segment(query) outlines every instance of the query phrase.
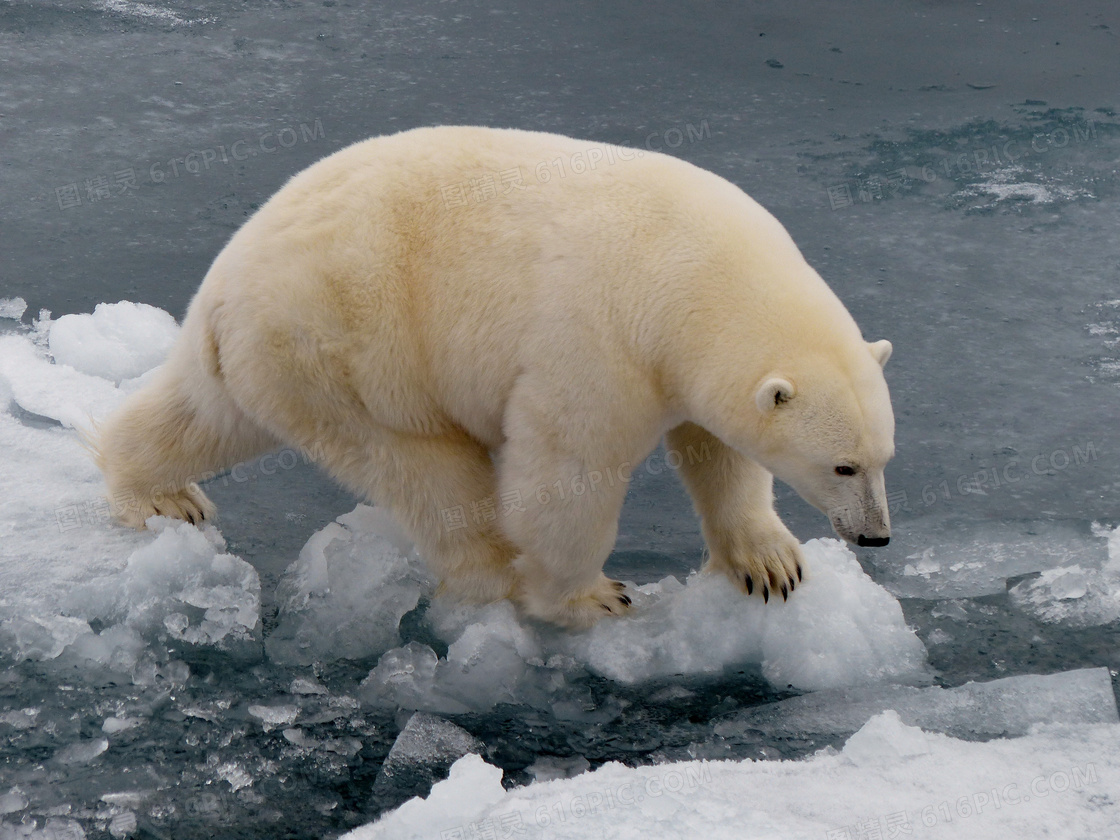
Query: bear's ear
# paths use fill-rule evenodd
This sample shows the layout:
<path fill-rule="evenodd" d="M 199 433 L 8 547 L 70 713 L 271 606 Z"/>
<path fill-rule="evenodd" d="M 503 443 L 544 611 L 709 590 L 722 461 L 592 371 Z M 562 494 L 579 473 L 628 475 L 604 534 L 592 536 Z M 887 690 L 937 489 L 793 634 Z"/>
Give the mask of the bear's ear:
<path fill-rule="evenodd" d="M 756 404 L 760 412 L 765 414 L 780 405 L 792 399 L 795 394 L 795 387 L 787 380 L 776 377 L 772 377 L 763 382 L 756 394 Z"/>
<path fill-rule="evenodd" d="M 868 343 L 868 346 L 873 356 L 883 368 L 891 356 L 893 349 L 892 344 L 887 340 L 883 340 Z"/>

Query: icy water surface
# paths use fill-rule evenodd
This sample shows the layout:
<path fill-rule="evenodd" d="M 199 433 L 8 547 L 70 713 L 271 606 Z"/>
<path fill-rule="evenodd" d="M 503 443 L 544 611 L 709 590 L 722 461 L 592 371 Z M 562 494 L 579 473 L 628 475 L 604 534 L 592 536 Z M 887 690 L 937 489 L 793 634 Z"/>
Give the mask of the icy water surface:
<path fill-rule="evenodd" d="M 1053 11 L 1033 4 L 871 7 L 840 14 L 828 4 L 677 6 L 565 4 L 545 12 L 529 4 L 140 3 L 71 1 L 0 5 L 4 55 L 0 290 L 0 682 L 0 837 L 334 837 L 429 789 L 459 755 L 474 751 L 502 770 L 506 787 L 577 774 L 615 760 L 630 765 L 701 758 L 797 758 L 844 744 L 872 714 L 893 707 L 904 723 L 981 741 L 1055 721 L 1116 722 L 1112 690 L 1120 664 L 1120 565 L 1116 425 L 1120 400 L 1120 275 L 1114 13 L 1106 3 Z M 695 518 L 663 451 L 636 471 L 608 572 L 642 587 L 635 618 L 576 640 L 519 622 L 507 609 L 460 613 L 435 603 L 423 566 L 393 528 L 318 473 L 302 452 L 277 452 L 209 483 L 221 516 L 206 533 L 167 523 L 137 535 L 106 522 L 97 479 L 73 428 L 113 407 L 155 361 L 144 354 L 175 333 L 168 317 L 144 310 L 63 323 L 60 316 L 127 299 L 181 316 L 207 265 L 239 224 L 290 176 L 324 154 L 370 135 L 439 122 L 506 125 L 554 131 L 675 154 L 730 178 L 776 214 L 871 338 L 889 337 L 896 350 L 886 370 L 897 419 L 897 456 L 887 471 L 894 534 L 889 548 L 852 555 L 828 541 L 825 518 L 779 486 L 780 512 L 818 560 L 822 585 L 770 610 L 690 575 L 703 548 Z"/>

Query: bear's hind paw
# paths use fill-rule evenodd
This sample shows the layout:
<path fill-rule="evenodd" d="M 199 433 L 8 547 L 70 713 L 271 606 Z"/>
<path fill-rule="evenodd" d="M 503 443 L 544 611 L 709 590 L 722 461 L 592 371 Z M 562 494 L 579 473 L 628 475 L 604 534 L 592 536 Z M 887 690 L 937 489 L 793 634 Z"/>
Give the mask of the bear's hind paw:
<path fill-rule="evenodd" d="M 195 484 L 172 493 L 158 493 L 140 502 L 136 502 L 134 495 L 129 501 L 114 508 L 114 514 L 121 523 L 139 530 L 144 529 L 147 519 L 154 515 L 164 516 L 185 521 L 193 525 L 202 525 L 204 521 L 213 518 L 217 508 Z"/>
<path fill-rule="evenodd" d="M 605 616 L 622 616 L 631 608 L 632 600 L 625 592 L 625 584 L 602 576 L 593 587 L 567 599 L 550 599 L 539 593 L 529 592 L 523 585 L 517 599 L 528 615 L 576 631 L 589 629 Z"/>

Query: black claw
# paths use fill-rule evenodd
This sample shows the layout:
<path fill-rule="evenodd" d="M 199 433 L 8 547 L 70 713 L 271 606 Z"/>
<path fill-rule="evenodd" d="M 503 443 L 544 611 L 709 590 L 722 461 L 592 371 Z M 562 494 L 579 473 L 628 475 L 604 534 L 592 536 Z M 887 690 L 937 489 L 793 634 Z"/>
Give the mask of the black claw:
<path fill-rule="evenodd" d="M 746 587 L 749 595 L 753 593 L 753 589 L 754 587 L 752 577 L 748 574 L 746 577 Z"/>
<path fill-rule="evenodd" d="M 605 604 L 601 604 L 602 608 L 609 613 L 613 614 L 613 612 L 609 605 Z"/>
<path fill-rule="evenodd" d="M 796 584 L 791 578 L 789 581 L 789 590 L 791 593 L 795 590 Z"/>
<path fill-rule="evenodd" d="M 187 518 L 190 524 L 195 525 L 195 519 L 193 514 L 188 512 L 187 514 Z"/>
<path fill-rule="evenodd" d="M 617 589 L 621 591 L 625 588 L 625 584 L 620 581 L 611 581 L 611 584 Z"/>
<path fill-rule="evenodd" d="M 763 593 L 764 603 L 768 603 L 770 592 L 768 587 L 764 586 Z"/>
<path fill-rule="evenodd" d="M 788 601 L 788 597 L 789 591 L 784 583 L 781 588 L 782 593 L 784 601 Z"/>
<path fill-rule="evenodd" d="M 802 573 L 802 569 L 800 564 L 798 563 L 796 567 L 798 580 L 799 582 L 803 580 Z"/>
<path fill-rule="evenodd" d="M 632 601 L 630 597 L 624 594 L 619 596 L 619 600 L 626 606 L 628 607 L 632 605 Z"/>

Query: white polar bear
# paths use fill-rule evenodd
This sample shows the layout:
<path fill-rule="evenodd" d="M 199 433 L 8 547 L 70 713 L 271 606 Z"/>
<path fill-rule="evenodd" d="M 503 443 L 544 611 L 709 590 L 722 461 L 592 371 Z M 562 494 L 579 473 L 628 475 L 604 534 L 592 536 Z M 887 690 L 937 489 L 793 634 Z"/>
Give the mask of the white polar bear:
<path fill-rule="evenodd" d="M 601 571 L 615 540 L 629 472 L 665 437 L 702 520 L 710 567 L 750 592 L 788 594 L 802 577 L 799 544 L 773 510 L 772 473 L 829 516 L 841 537 L 865 545 L 883 545 L 890 535 L 882 469 L 893 453 L 893 413 L 881 368 L 892 350 L 887 341 L 868 344 L 846 309 L 805 260 L 777 220 L 727 180 L 672 157 L 540 133 L 469 127 L 420 128 L 355 144 L 299 173 L 243 226 L 219 254 L 191 304 L 178 342 L 157 378 L 107 420 L 94 445 L 120 519 L 137 527 L 155 513 L 198 521 L 215 511 L 195 482 L 283 442 L 320 454 L 323 467 L 352 490 L 388 507 L 415 540 L 448 594 L 480 602 L 512 596 L 529 615 L 577 629 L 626 610 L 630 598 Z"/>

